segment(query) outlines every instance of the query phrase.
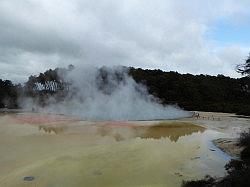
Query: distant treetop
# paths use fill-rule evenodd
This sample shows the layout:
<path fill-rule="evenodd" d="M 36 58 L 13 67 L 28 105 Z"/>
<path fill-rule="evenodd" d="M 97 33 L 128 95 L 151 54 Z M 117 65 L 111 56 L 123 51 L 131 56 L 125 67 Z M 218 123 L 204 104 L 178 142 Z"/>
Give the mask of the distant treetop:
<path fill-rule="evenodd" d="M 237 71 L 243 75 L 245 75 L 250 76 L 250 53 L 244 64 L 241 64 L 237 66 Z"/>

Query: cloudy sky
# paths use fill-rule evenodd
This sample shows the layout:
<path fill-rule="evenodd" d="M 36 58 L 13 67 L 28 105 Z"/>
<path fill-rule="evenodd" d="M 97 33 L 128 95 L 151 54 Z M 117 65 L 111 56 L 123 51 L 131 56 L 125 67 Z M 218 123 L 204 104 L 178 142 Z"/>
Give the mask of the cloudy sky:
<path fill-rule="evenodd" d="M 157 68 L 169 71 L 177 71 L 182 73 L 203 74 L 209 74 L 213 75 L 222 74 L 234 77 L 240 77 L 235 71 L 235 65 L 244 61 L 250 51 L 250 21 L 249 0 L 172 0 L 91 0 L 0 0 L 0 79 L 10 79 L 16 82 L 26 81 L 29 75 L 45 71 L 50 68 L 65 67 L 69 64 L 79 65 L 86 64 L 95 66 L 110 65 L 122 65 L 153 69 Z"/>

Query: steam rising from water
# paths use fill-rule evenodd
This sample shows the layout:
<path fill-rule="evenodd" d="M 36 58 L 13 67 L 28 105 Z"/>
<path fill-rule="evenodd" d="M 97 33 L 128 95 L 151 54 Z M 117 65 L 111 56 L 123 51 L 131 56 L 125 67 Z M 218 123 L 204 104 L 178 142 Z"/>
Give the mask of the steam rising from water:
<path fill-rule="evenodd" d="M 164 106 L 160 104 L 156 98 L 149 94 L 145 86 L 136 83 L 128 74 L 125 68 L 120 67 L 110 68 L 102 68 L 103 72 L 96 68 L 84 67 L 86 68 L 74 69 L 66 75 L 60 75 L 66 82 L 70 83 L 69 93 L 65 100 L 58 103 L 51 96 L 49 105 L 43 108 L 39 108 L 40 112 L 42 110 L 48 112 L 72 115 L 88 120 L 141 120 L 164 119 L 171 119 L 191 116 L 190 112 L 184 111 L 175 106 Z"/>

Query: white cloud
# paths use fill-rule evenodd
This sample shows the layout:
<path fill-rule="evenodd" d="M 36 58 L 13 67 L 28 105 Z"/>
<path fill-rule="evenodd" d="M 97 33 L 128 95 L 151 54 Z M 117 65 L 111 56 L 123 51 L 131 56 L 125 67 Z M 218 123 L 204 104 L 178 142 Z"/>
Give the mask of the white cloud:
<path fill-rule="evenodd" d="M 241 46 L 219 46 L 213 41 L 209 41 L 205 36 L 210 30 L 215 22 L 221 19 L 226 19 L 235 24 L 244 23 L 249 15 L 247 8 L 250 4 L 248 0 L 239 1 L 233 0 L 206 0 L 202 1 L 196 0 L 185 1 L 159 0 L 152 1 L 148 0 L 141 1 L 137 0 L 102 0 L 98 1 L 76 0 L 61 1 L 37 0 L 1 0 L 0 5 L 0 77 L 24 81 L 31 74 L 35 74 L 50 68 L 72 64 L 91 64 L 95 66 L 108 65 L 123 65 L 147 68 L 158 68 L 186 73 L 223 74 L 233 76 L 238 76 L 234 70 L 234 66 L 241 62 L 249 49 Z"/>

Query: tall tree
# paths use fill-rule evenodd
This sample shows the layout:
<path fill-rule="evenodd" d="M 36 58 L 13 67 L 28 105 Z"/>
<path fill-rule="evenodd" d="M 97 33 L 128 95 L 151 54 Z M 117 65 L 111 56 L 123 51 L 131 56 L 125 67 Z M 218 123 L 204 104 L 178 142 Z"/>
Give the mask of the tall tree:
<path fill-rule="evenodd" d="M 237 71 L 243 75 L 245 75 L 250 76 L 250 53 L 244 64 L 241 64 L 237 66 Z"/>

